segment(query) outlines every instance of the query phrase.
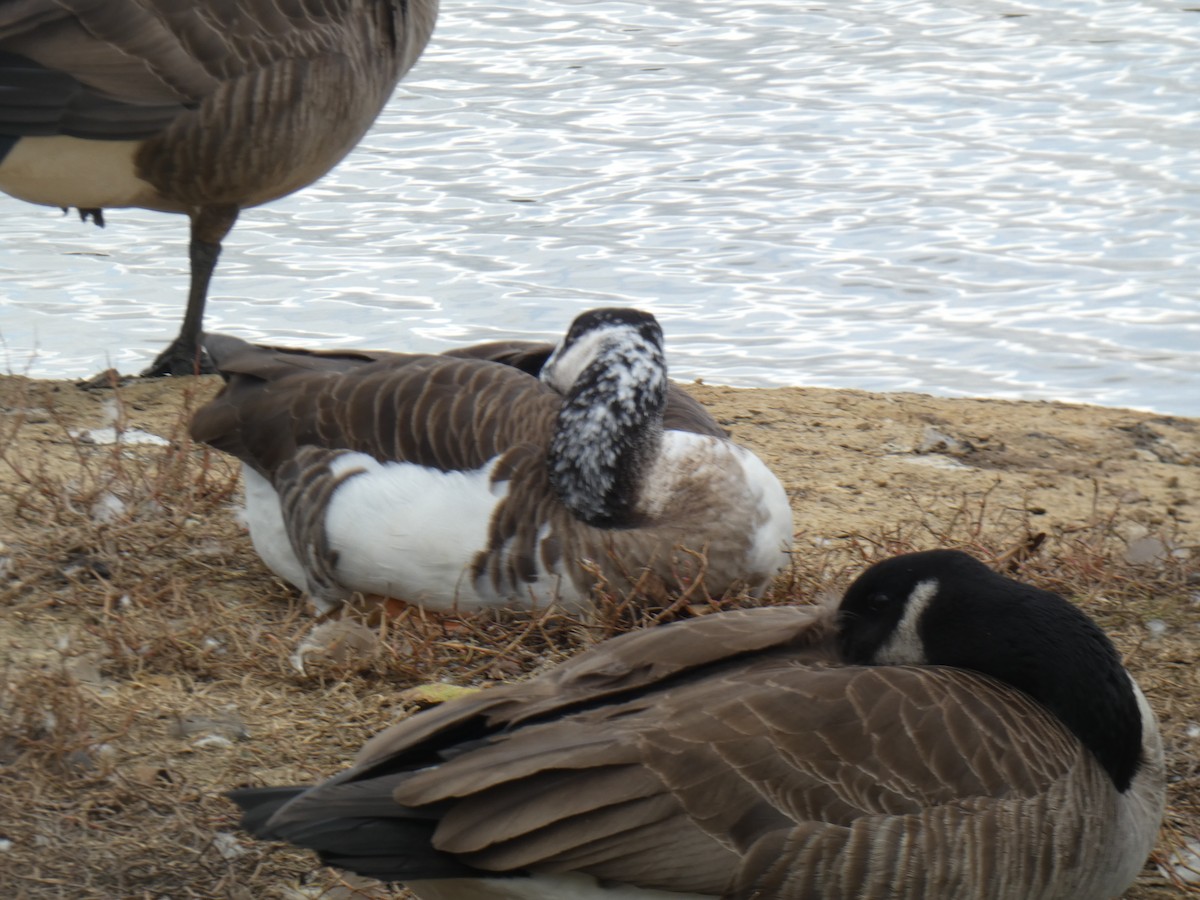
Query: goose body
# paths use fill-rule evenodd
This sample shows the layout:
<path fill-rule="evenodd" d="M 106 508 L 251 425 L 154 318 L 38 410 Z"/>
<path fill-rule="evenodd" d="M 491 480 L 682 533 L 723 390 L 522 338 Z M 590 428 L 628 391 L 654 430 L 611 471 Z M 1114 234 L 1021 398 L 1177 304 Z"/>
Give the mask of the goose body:
<path fill-rule="evenodd" d="M 741 587 L 761 592 L 786 563 L 793 521 L 783 485 L 755 455 L 731 441 L 699 405 L 667 380 L 661 332 L 652 315 L 618 308 L 583 314 L 557 348 L 515 343 L 484 345 L 452 355 L 315 353 L 259 347 L 224 336 L 208 336 L 205 345 L 228 384 L 193 420 L 193 436 L 242 459 L 250 534 L 267 567 L 308 593 L 321 612 L 336 608 L 355 593 L 393 598 L 437 610 L 511 606 L 587 608 L 598 578 L 613 592 L 664 595 L 686 589 L 698 578 L 713 595 Z"/>
<path fill-rule="evenodd" d="M 319 179 L 359 142 L 428 41 L 437 14 L 437 0 L 192 0 L 115 0 L 86 4 L 57 0 L 25 0 L 0 7 L 0 190 L 27 202 L 78 209 L 103 225 L 102 209 L 130 206 L 189 215 L 191 280 L 186 317 L 179 337 L 156 361 L 147 374 L 191 374 L 196 364 L 205 298 L 222 242 L 241 210 L 281 197 Z"/>
<path fill-rule="evenodd" d="M 489 688 L 403 720 L 366 743 L 352 768 L 313 788 L 245 788 L 230 794 L 244 810 L 243 826 L 256 835 L 315 849 L 324 863 L 407 885 L 421 900 L 647 900 L 673 897 L 790 900 L 1100 900 L 1117 897 L 1133 882 L 1154 844 L 1165 802 L 1162 748 L 1154 715 L 1102 631 L 1063 598 L 1011 580 L 957 551 L 933 551 L 886 559 L 859 576 L 837 610 L 777 607 L 727 612 L 620 636 L 524 683 Z"/>

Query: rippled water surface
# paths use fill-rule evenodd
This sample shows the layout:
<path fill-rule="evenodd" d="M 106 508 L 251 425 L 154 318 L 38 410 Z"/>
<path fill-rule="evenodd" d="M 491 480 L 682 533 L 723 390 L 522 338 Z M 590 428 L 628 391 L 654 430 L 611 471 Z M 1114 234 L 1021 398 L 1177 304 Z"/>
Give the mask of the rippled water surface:
<path fill-rule="evenodd" d="M 208 328 L 279 342 L 427 350 L 502 336 L 555 337 L 577 312 L 599 304 L 634 304 L 654 310 L 665 326 L 675 376 L 741 385 L 807 384 L 1019 398 L 1058 398 L 1200 415 L 1200 4 L 1117 0 L 804 3 L 796 0 L 506 0 L 445 0 L 433 43 L 372 132 L 341 166 L 314 187 L 244 215 L 227 242 L 209 306 Z M 105 230 L 3 197 L 0 201 L 0 327 L 6 369 L 47 377 L 89 375 L 107 364 L 136 371 L 176 333 L 186 292 L 186 219 L 131 209 L 112 211 Z"/>

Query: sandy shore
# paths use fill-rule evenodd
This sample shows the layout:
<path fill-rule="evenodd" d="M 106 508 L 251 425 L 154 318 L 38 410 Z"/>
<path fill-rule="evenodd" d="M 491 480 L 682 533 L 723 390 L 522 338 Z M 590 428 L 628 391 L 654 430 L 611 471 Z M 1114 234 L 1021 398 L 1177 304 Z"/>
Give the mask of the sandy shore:
<path fill-rule="evenodd" d="M 220 791 L 246 781 L 313 780 L 340 768 L 363 738 L 406 710 L 402 690 L 437 679 L 467 684 L 516 676 L 604 636 L 565 626 L 547 637 L 519 621 L 487 622 L 450 635 L 416 622 L 407 636 L 385 635 L 368 660 L 330 665 L 305 678 L 291 671 L 286 658 L 311 621 L 295 594 L 264 571 L 235 515 L 238 491 L 235 467 L 185 440 L 188 413 L 218 388 L 215 377 L 135 383 L 114 390 L 0 377 L 0 607 L 0 766 L 0 837 L 12 842 L 0 856 L 0 897 L 360 897 L 302 855 L 242 841 Z M 1078 405 L 953 399 L 806 388 L 745 390 L 693 385 L 689 388 L 742 443 L 757 451 L 788 488 L 796 516 L 795 567 L 772 595 L 775 603 L 837 586 L 866 559 L 898 550 L 953 545 L 1020 566 L 1024 577 L 1071 595 L 1112 634 L 1163 720 L 1172 778 L 1169 817 L 1156 858 L 1164 863 L 1181 843 L 1200 838 L 1200 420 Z M 1129 898 L 1174 898 L 1184 891 L 1151 864 Z M 165 440 L 114 446 L 101 430 L 115 422 L 127 437 L 143 432 Z M 498 635 L 511 640 L 504 656 L 488 650 Z M 381 888 L 362 888 L 368 896 L 393 896 Z"/>

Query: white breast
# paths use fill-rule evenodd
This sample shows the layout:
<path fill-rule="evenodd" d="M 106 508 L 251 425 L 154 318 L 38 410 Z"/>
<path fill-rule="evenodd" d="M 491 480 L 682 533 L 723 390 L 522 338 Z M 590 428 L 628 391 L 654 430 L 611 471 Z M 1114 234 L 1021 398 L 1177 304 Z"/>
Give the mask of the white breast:
<path fill-rule="evenodd" d="M 1157 718 L 1137 683 L 1129 676 L 1137 700 L 1143 728 L 1143 763 L 1129 790 L 1118 796 L 1112 830 L 1116 845 L 1111 852 L 1105 853 L 1094 874 L 1100 889 L 1111 895 L 1133 882 L 1153 849 L 1164 813 L 1165 795 L 1161 788 L 1165 778 L 1162 738 Z"/>
<path fill-rule="evenodd" d="M 134 158 L 141 141 L 110 141 L 88 140 L 64 136 L 45 136 L 21 138 L 0 164 L 0 190 L 27 202 L 59 207 L 98 208 L 137 207 L 167 211 L 184 211 L 178 204 L 165 203 L 149 183 L 137 177 Z"/>
<path fill-rule="evenodd" d="M 787 565 L 794 536 L 794 515 L 785 488 L 771 469 L 756 455 L 742 447 L 731 445 L 742 470 L 745 506 L 751 523 L 752 545 L 746 567 L 755 572 L 768 573 L 770 579 Z M 764 584 L 759 594 L 765 591 L 768 584 Z"/>

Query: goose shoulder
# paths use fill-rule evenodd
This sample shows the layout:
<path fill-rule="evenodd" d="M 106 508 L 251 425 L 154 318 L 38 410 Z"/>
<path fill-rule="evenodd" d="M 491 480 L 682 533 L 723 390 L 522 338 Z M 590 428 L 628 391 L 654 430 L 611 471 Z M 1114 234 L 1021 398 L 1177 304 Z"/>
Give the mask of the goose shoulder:
<path fill-rule="evenodd" d="M 447 351 L 445 355 L 454 357 L 484 359 L 516 367 L 535 377 L 540 377 L 542 370 L 555 348 L 553 343 L 512 340 L 503 340 L 472 345 Z M 673 382 L 669 385 L 666 405 L 663 416 L 663 430 L 689 432 L 726 440 L 730 436 L 706 408 L 677 383 Z"/>
<path fill-rule="evenodd" d="M 1082 685 L 1115 664 L 1108 647 L 1081 638 L 1070 603 L 1036 596 L 1059 610 L 1021 625 L 1031 608 L 1019 601 L 1016 618 L 977 607 L 971 587 L 1005 606 L 1020 592 L 954 556 L 917 557 L 868 572 L 850 588 L 836 617 L 831 610 L 763 609 L 715 616 L 616 639 L 524 684 L 489 689 L 399 723 L 366 744 L 353 767 L 316 788 L 236 792 L 252 832 L 316 849 L 326 862 L 407 884 L 422 898 L 460 896 L 536 898 L 557 887 L 568 897 L 649 899 L 664 890 L 701 897 L 856 900 L 1053 900 L 1117 896 L 1134 880 L 1153 844 L 1163 810 L 1163 761 L 1154 715 L 1116 658 L 1133 709 L 1109 696 L 1113 725 L 1140 736 L 1128 782 L 1122 782 L 1120 738 L 1089 734 L 1085 724 L 1065 721 L 1055 697 L 1035 696 L 986 672 L 939 664 L 944 618 L 982 632 L 999 625 L 1000 645 L 1053 624 L 1070 659 L 1095 668 L 1069 673 Z M 917 609 L 912 634 L 924 649 L 920 664 L 885 664 L 905 615 Z M 429 867 L 399 842 L 399 834 L 427 815 Z M 385 816 L 366 847 L 362 830 L 346 831 L 338 817 L 370 816 L 380 802 Z M 984 669 L 992 669 L 995 653 L 983 654 Z M 937 580 L 935 593 L 917 588 Z"/>

